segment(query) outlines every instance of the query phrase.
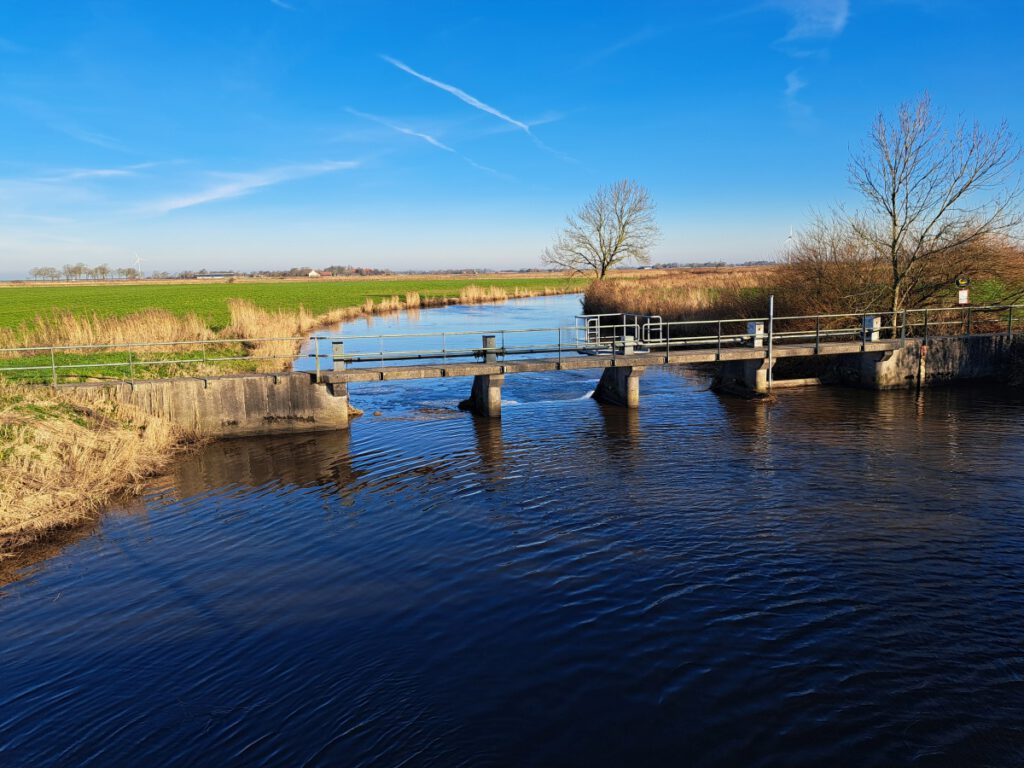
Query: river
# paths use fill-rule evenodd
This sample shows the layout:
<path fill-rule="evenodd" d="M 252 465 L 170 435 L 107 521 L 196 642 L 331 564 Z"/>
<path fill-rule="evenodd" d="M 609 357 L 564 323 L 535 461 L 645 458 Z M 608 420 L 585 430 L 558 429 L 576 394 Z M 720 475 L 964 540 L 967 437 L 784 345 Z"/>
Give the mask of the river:
<path fill-rule="evenodd" d="M 786 390 L 771 405 L 716 396 L 703 375 L 687 370 L 648 369 L 637 413 L 605 407 L 586 397 L 598 377 L 591 371 L 508 376 L 500 424 L 456 411 L 470 379 L 351 385 L 352 401 L 366 412 L 347 432 L 219 442 L 187 458 L 137 500 L 120 505 L 0 586 L 0 763 L 6 766 L 191 764 L 521 766 L 718 765 L 1013 765 L 1024 760 L 1024 396 L 992 385 L 883 394 L 838 388 Z M 441 328 L 543 327 L 563 323 L 579 310 L 576 297 L 551 297 L 490 306 L 452 307 L 349 324 L 349 332 Z"/>

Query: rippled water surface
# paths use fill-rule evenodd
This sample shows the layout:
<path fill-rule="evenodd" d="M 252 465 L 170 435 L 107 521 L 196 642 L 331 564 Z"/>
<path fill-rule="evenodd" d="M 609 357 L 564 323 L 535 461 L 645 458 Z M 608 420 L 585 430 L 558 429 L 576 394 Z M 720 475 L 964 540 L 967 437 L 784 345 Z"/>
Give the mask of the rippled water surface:
<path fill-rule="evenodd" d="M 345 433 L 221 442 L 188 458 L 148 492 L 14 573 L 0 589 L 0 763 L 6 766 L 203 764 L 346 765 L 1016 765 L 1024 759 L 1024 399 L 993 386 L 880 394 L 834 388 L 786 391 L 771 405 L 719 398 L 697 372 L 649 369 L 643 377 L 639 412 L 608 409 L 585 397 L 597 379 L 589 371 L 507 376 L 503 420 L 493 424 L 453 409 L 468 391 L 469 379 L 351 386 L 352 401 L 367 412 Z M 423 311 L 418 320 L 377 321 L 375 327 L 555 325 L 576 312 L 575 299 L 557 298 L 500 306 Z"/>

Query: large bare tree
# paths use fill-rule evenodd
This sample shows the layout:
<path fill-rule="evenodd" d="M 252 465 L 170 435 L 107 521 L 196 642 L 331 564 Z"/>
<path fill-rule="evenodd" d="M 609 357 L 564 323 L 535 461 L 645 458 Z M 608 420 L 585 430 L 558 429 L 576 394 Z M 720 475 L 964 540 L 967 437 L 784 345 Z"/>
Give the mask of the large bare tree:
<path fill-rule="evenodd" d="M 849 170 L 852 185 L 866 198 L 866 209 L 850 219 L 851 228 L 868 252 L 884 265 L 888 275 L 885 285 L 885 307 L 895 313 L 911 305 L 922 303 L 948 287 L 959 272 L 969 272 L 989 251 L 988 245 L 1014 234 L 1021 222 L 1019 178 L 1015 176 L 1015 165 L 1022 152 L 1005 123 L 988 132 L 976 123 L 969 127 L 961 118 L 947 131 L 941 115 L 933 110 L 927 94 L 915 102 L 901 105 L 892 121 L 879 114 L 863 152 L 852 159 Z"/>
<path fill-rule="evenodd" d="M 633 180 L 625 179 L 599 189 L 579 210 L 566 218 L 566 225 L 552 246 L 543 251 L 542 259 L 547 265 L 575 272 L 592 271 L 598 279 L 604 278 L 608 270 L 614 266 L 629 261 L 639 264 L 649 264 L 649 251 L 661 236 L 654 217 L 655 206 L 646 188 Z"/>

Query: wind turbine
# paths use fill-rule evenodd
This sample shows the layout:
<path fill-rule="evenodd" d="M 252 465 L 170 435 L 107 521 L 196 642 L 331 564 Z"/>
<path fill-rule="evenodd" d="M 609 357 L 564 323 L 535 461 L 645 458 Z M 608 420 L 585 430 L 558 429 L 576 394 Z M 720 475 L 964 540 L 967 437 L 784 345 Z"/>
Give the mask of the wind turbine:
<path fill-rule="evenodd" d="M 135 254 L 134 267 L 140 278 L 144 276 L 144 275 L 141 269 L 141 265 L 143 261 L 137 254 Z"/>

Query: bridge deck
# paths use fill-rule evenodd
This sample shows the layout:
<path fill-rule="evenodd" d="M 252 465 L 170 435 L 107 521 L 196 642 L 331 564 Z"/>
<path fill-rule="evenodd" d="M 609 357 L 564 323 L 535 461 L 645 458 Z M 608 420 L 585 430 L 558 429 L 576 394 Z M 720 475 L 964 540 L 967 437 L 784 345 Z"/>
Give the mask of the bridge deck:
<path fill-rule="evenodd" d="M 613 367 L 639 367 L 763 359 L 767 357 L 767 347 L 732 347 L 719 350 L 712 348 L 697 348 L 641 353 L 623 356 L 596 356 L 565 354 L 560 357 L 505 360 L 494 363 L 477 362 L 469 363 L 436 363 L 400 366 L 357 367 L 336 371 L 321 372 L 321 380 L 328 383 L 342 383 L 420 379 L 541 372 L 563 370 L 598 369 Z M 775 346 L 772 351 L 773 359 L 819 355 L 823 356 L 865 352 L 884 352 L 898 348 L 902 342 L 887 340 L 863 343 L 859 341 L 822 343 L 817 350 L 813 344 L 788 344 Z"/>

